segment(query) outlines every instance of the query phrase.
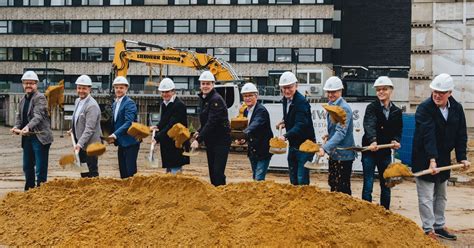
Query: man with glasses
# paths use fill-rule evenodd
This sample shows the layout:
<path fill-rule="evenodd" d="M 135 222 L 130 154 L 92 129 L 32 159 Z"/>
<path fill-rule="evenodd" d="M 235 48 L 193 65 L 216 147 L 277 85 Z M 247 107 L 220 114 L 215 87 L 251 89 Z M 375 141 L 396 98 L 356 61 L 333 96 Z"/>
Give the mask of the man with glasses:
<path fill-rule="evenodd" d="M 356 154 L 350 150 L 340 150 L 336 148 L 344 148 L 354 146 L 352 110 L 346 101 L 342 98 L 342 89 L 344 88 L 342 82 L 338 77 L 332 76 L 325 83 L 323 90 L 325 90 L 329 101 L 328 105 L 336 105 L 341 107 L 346 113 L 346 124 L 334 123 L 330 121 L 329 115 L 327 115 L 327 120 L 328 140 L 320 149 L 318 154 L 321 158 L 325 153 L 329 154 L 329 171 L 328 182 L 331 192 L 341 192 L 351 195 L 351 184 L 350 182 L 352 170 L 352 165 Z"/>
<path fill-rule="evenodd" d="M 282 74 L 279 81 L 279 85 L 283 95 L 283 120 L 277 124 L 277 128 L 286 128 L 286 133 L 278 138 L 284 141 L 288 140 L 289 144 L 288 157 L 287 156 L 289 171 L 290 183 L 294 185 L 309 185 L 310 181 L 308 169 L 304 167 L 305 162 L 312 160 L 314 154 L 306 153 L 299 151 L 299 147 L 306 139 L 315 142 L 315 135 L 311 112 L 311 107 L 309 103 L 301 93 L 297 91 L 298 86 L 296 76 L 291 72 L 287 71 Z"/>
<path fill-rule="evenodd" d="M 436 240 L 436 236 L 450 240 L 455 240 L 458 238 L 448 230 L 445 225 L 445 218 L 444 214 L 447 200 L 447 180 L 450 176 L 450 171 L 439 172 L 437 169 L 451 164 L 451 153 L 454 149 L 457 161 L 464 164 L 466 168 L 470 166 L 470 162 L 466 160 L 467 137 L 466 121 L 464 111 L 462 105 L 455 100 L 451 95 L 454 88 L 454 82 L 450 75 L 444 73 L 435 77 L 429 86 L 432 90 L 431 96 L 419 105 L 416 111 L 415 118 L 416 123 L 413 143 L 412 156 L 412 161 L 413 171 L 416 172 L 428 169 L 432 170 L 431 175 L 427 175 L 416 178 L 416 182 L 418 197 L 419 211 L 422 222 L 422 227 L 426 234 Z"/>
<path fill-rule="evenodd" d="M 362 146 L 370 146 L 370 151 L 362 152 L 363 182 L 362 199 L 372 202 L 372 195 L 375 167 L 377 168 L 380 182 L 381 193 L 380 196 L 380 204 L 389 210 L 390 205 L 391 191 L 385 184 L 385 180 L 383 176 L 384 171 L 391 162 L 391 149 L 384 149 L 378 150 L 376 145 L 387 144 L 393 144 L 393 149 L 399 149 L 402 130 L 402 111 L 391 101 L 391 97 L 393 90 L 393 83 L 387 76 L 380 76 L 375 82 L 373 86 L 376 91 L 377 99 L 367 106 L 365 113 L 363 124 L 364 128 L 364 135 L 362 139 Z"/>
<path fill-rule="evenodd" d="M 253 174 L 253 180 L 258 181 L 264 181 L 272 155 L 269 151 L 269 142 L 273 135 L 271 128 L 269 112 L 267 110 L 262 104 L 258 102 L 258 91 L 256 87 L 253 83 L 246 83 L 242 88 L 241 93 L 247 108 L 244 113 L 244 115 L 248 120 L 248 127 L 243 132 L 247 135 L 248 149 L 248 154 Z"/>
<path fill-rule="evenodd" d="M 48 114 L 46 97 L 42 93 L 38 92 L 38 85 L 39 80 L 37 74 L 32 71 L 26 71 L 21 78 L 25 94 L 21 99 L 19 105 L 19 109 L 16 115 L 16 121 L 15 125 L 11 130 L 11 132 L 18 135 L 22 135 L 21 144 L 23 151 L 23 169 L 25 176 L 25 185 L 24 190 L 26 191 L 47 181 L 48 161 L 50 145 L 53 141 L 53 137 L 51 129 L 50 118 Z M 36 185 L 35 182 L 35 173 L 36 175 Z"/>

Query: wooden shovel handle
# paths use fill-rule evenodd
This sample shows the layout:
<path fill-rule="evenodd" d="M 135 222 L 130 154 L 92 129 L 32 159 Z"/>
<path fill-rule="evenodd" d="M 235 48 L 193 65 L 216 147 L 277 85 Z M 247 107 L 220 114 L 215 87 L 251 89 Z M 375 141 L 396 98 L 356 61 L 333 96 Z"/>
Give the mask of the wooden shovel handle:
<path fill-rule="evenodd" d="M 464 164 L 455 164 L 453 165 L 442 167 L 437 168 L 437 172 L 438 170 L 439 172 L 448 170 L 460 168 L 464 167 Z M 431 169 L 427 169 L 413 174 L 414 177 L 417 177 L 430 174 L 434 171 Z"/>

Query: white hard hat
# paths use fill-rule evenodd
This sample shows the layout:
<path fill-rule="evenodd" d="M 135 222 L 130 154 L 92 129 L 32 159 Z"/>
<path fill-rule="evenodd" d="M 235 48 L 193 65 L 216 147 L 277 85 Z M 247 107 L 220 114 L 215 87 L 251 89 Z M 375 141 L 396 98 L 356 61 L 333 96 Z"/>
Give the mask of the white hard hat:
<path fill-rule="evenodd" d="M 373 86 L 374 88 L 380 86 L 389 86 L 393 87 L 393 84 L 389 77 L 385 76 L 381 76 L 377 78 Z"/>
<path fill-rule="evenodd" d="M 433 90 L 444 92 L 451 91 L 454 89 L 454 83 L 452 78 L 449 74 L 443 73 L 434 78 L 432 82 L 430 84 L 430 88 Z"/>
<path fill-rule="evenodd" d="M 91 86 L 92 86 L 92 81 L 90 77 L 86 75 L 81 75 L 80 78 L 79 76 L 75 82 L 76 85 Z"/>
<path fill-rule="evenodd" d="M 121 76 L 119 76 L 115 78 L 112 85 L 125 85 L 129 86 L 129 82 L 128 81 L 125 77 Z"/>
<path fill-rule="evenodd" d="M 161 91 L 169 91 L 175 89 L 175 85 L 173 81 L 169 78 L 165 78 L 160 82 L 158 90 Z"/>
<path fill-rule="evenodd" d="M 324 87 L 323 88 L 324 91 L 335 91 L 339 90 L 344 89 L 343 83 L 342 83 L 341 79 L 335 76 L 331 76 L 325 83 Z"/>
<path fill-rule="evenodd" d="M 32 80 L 38 82 L 39 80 L 38 76 L 37 75 L 34 71 L 26 71 L 23 75 L 21 79 L 21 81 L 28 80 Z"/>
<path fill-rule="evenodd" d="M 279 86 L 285 86 L 290 85 L 296 83 L 298 81 L 294 73 L 287 71 L 282 74 L 279 80 Z"/>
<path fill-rule="evenodd" d="M 214 82 L 216 81 L 214 75 L 209 71 L 206 71 L 202 72 L 202 73 L 199 78 L 199 81 L 210 81 Z"/>
<path fill-rule="evenodd" d="M 258 95 L 258 90 L 254 84 L 252 83 L 247 83 L 242 87 L 241 92 L 241 94 L 248 93 L 257 93 Z"/>

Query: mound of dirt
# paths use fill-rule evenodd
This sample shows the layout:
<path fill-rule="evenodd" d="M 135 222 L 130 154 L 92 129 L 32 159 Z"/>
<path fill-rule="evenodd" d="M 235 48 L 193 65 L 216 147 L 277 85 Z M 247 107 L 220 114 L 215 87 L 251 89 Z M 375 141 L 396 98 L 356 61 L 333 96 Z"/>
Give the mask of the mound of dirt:
<path fill-rule="evenodd" d="M 148 177 L 138 176 L 125 180 L 101 178 L 75 180 L 71 179 L 50 181 L 39 188 L 24 192 L 9 193 L 0 204 L 0 245 L 25 246 L 37 245 L 52 246 L 182 246 L 276 246 L 283 247 L 304 246 L 345 247 L 349 246 L 378 247 L 436 247 L 440 245 L 425 236 L 422 230 L 409 219 L 385 210 L 381 207 L 338 193 L 324 192 L 312 186 L 298 187 L 270 182 L 253 182 L 233 184 L 216 188 L 205 182 L 195 178 L 184 176 L 157 175 Z"/>

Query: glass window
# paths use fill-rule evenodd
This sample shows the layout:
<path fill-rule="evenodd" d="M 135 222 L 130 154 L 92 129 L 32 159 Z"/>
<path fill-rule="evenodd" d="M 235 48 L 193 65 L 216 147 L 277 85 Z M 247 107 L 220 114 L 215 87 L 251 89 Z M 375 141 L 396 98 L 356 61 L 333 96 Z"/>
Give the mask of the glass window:
<path fill-rule="evenodd" d="M 100 48 L 81 48 L 81 60 L 84 61 L 101 61 L 102 59 L 102 49 Z"/>
<path fill-rule="evenodd" d="M 45 56 L 44 49 L 42 48 L 23 48 L 23 60 L 28 61 L 45 61 Z"/>
<path fill-rule="evenodd" d="M 324 2 L 324 0 L 300 0 L 300 4 L 317 4 L 315 3 L 319 4 L 323 4 Z"/>
<path fill-rule="evenodd" d="M 314 62 L 315 60 L 315 49 L 298 49 L 298 62 Z"/>
<path fill-rule="evenodd" d="M 0 6 L 13 6 L 14 4 L 14 0 L 0 0 Z"/>
<path fill-rule="evenodd" d="M 177 33 L 195 33 L 196 31 L 196 20 L 175 20 L 174 23 L 174 32 Z"/>
<path fill-rule="evenodd" d="M 109 48 L 108 51 L 108 59 L 109 61 L 113 61 L 115 53 L 115 49 L 113 48 Z"/>
<path fill-rule="evenodd" d="M 316 60 L 318 62 L 322 62 L 323 60 L 323 50 L 321 49 L 316 49 L 315 61 Z"/>
<path fill-rule="evenodd" d="M 175 0 L 175 5 L 192 5 L 197 4 L 197 0 Z"/>
<path fill-rule="evenodd" d="M 292 0 L 269 0 L 269 4 L 292 4 Z"/>
<path fill-rule="evenodd" d="M 70 33 L 71 31 L 71 21 L 57 21 L 53 20 L 55 21 L 50 21 L 50 33 Z"/>
<path fill-rule="evenodd" d="M 82 33 L 102 33 L 103 31 L 103 22 L 101 21 L 94 21 L 88 20 L 90 21 L 84 20 L 86 21 L 82 21 Z"/>
<path fill-rule="evenodd" d="M 257 61 L 257 49 L 253 48 L 252 49 L 248 48 L 237 48 L 236 51 L 236 61 L 239 62 L 253 62 Z"/>
<path fill-rule="evenodd" d="M 257 4 L 259 3 L 258 0 L 238 0 L 238 4 Z"/>
<path fill-rule="evenodd" d="M 13 60 L 13 48 L 0 48 L 0 61 Z"/>
<path fill-rule="evenodd" d="M 254 33 L 258 32 L 258 20 L 237 20 L 237 33 Z"/>
<path fill-rule="evenodd" d="M 110 0 L 110 5 L 131 5 L 132 3 L 132 1 L 130 0 Z"/>
<path fill-rule="evenodd" d="M 51 6 L 71 6 L 72 4 L 72 0 L 51 0 Z"/>
<path fill-rule="evenodd" d="M 289 48 L 278 48 L 274 49 L 269 49 L 268 52 L 268 61 L 273 62 L 291 62 L 291 49 Z"/>
<path fill-rule="evenodd" d="M 0 21 L 0 33 L 10 33 L 12 30 L 12 25 L 11 21 Z"/>
<path fill-rule="evenodd" d="M 230 59 L 230 49 L 228 48 L 215 48 L 214 51 L 214 55 L 215 57 L 223 60 L 228 62 Z"/>
<path fill-rule="evenodd" d="M 316 29 L 316 20 L 300 20 L 299 23 L 299 32 L 302 33 L 315 33 Z"/>
<path fill-rule="evenodd" d="M 207 32 L 209 33 L 213 33 L 214 31 L 214 20 L 207 20 Z"/>
<path fill-rule="evenodd" d="M 111 20 L 109 24 L 110 25 L 109 32 L 112 33 L 127 33 L 131 32 L 131 21 L 129 20 Z"/>
<path fill-rule="evenodd" d="M 23 6 L 44 6 L 44 0 L 23 0 Z"/>
<path fill-rule="evenodd" d="M 63 48 L 49 48 L 49 60 L 54 61 L 64 61 L 65 59 L 65 49 Z"/>
<path fill-rule="evenodd" d="M 168 0 L 145 0 L 144 3 L 144 5 L 168 5 Z"/>
<path fill-rule="evenodd" d="M 103 0 L 82 0 L 82 5 L 87 5 L 92 6 L 96 5 L 97 6 L 102 6 L 103 4 Z"/>
<path fill-rule="evenodd" d="M 28 34 L 32 34 L 43 33 L 44 31 L 44 21 L 23 21 L 23 32 Z"/>
<path fill-rule="evenodd" d="M 176 89 L 188 89 L 189 87 L 189 77 L 173 77 L 173 79 Z"/>
<path fill-rule="evenodd" d="M 214 32 L 217 33 L 230 33 L 230 20 L 215 20 L 214 25 L 215 25 Z"/>
<path fill-rule="evenodd" d="M 268 32 L 273 33 L 291 33 L 292 31 L 292 21 L 294 20 L 288 19 L 280 19 L 278 20 L 268 20 Z"/>
<path fill-rule="evenodd" d="M 167 21 L 165 20 L 146 20 L 145 23 L 145 32 L 148 33 L 167 33 Z"/>
<path fill-rule="evenodd" d="M 230 0 L 208 0 L 208 4 L 224 5 L 226 5 L 230 4 Z"/>
<path fill-rule="evenodd" d="M 323 20 L 320 19 L 316 21 L 316 29 L 317 27 L 316 31 L 319 33 L 323 32 Z"/>

